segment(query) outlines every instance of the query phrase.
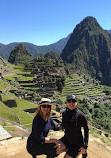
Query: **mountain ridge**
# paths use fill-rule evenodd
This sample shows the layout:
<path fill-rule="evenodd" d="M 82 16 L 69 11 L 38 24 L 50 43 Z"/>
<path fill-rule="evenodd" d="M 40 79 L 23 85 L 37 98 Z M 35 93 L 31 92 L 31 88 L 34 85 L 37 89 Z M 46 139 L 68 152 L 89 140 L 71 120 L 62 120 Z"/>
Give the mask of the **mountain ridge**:
<path fill-rule="evenodd" d="M 7 60 L 8 60 L 9 57 L 11 52 L 17 45 L 21 43 L 22 44 L 24 44 L 27 49 L 35 56 L 36 56 L 41 53 L 45 54 L 46 53 L 52 51 L 54 51 L 58 53 L 59 54 L 61 54 L 62 51 L 70 37 L 71 33 L 65 38 L 63 38 L 56 42 L 52 44 L 48 45 L 38 46 L 34 44 L 27 42 L 14 42 L 7 45 L 0 43 L 0 56 Z"/>
<path fill-rule="evenodd" d="M 60 55 L 62 52 L 62 51 L 66 45 L 68 40 L 69 40 L 70 37 L 72 33 L 71 33 L 65 38 L 63 38 L 54 43 L 47 45 L 41 45 L 41 46 L 33 44 L 34 43 L 26 42 L 15 42 L 7 44 L 0 43 L 0 56 L 7 60 L 8 60 L 10 53 L 17 45 L 18 44 L 23 43 L 30 52 L 35 56 L 41 53 L 45 54 L 46 53 L 51 51 L 55 51 L 56 52 Z M 110 30 L 106 30 L 110 35 L 111 33 L 111 28 Z"/>

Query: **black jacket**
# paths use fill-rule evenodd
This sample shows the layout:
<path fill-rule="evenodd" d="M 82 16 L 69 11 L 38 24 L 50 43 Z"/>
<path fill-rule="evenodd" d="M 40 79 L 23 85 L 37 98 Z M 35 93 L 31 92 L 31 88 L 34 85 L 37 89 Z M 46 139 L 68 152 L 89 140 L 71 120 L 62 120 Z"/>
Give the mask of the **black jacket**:
<path fill-rule="evenodd" d="M 88 124 L 87 120 L 83 112 L 82 113 L 79 109 L 75 108 L 74 110 L 69 110 L 67 107 L 66 112 L 65 110 L 62 114 L 62 125 L 65 130 L 65 134 L 64 136 L 68 143 L 68 144 L 72 145 L 76 147 L 83 146 L 85 148 L 87 148 L 88 144 L 89 133 Z M 81 128 L 82 130 L 82 126 L 84 130 L 84 140 L 83 138 L 82 132 Z"/>

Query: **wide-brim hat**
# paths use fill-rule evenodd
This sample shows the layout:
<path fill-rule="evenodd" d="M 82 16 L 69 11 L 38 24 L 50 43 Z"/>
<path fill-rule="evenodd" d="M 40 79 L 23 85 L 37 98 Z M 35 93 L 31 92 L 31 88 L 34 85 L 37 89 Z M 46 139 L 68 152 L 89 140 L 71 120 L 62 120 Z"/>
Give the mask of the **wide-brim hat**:
<path fill-rule="evenodd" d="M 42 98 L 38 104 L 37 109 L 40 109 L 40 106 L 43 105 L 51 105 L 51 111 L 54 107 L 54 105 L 52 104 L 50 99 L 46 98 Z"/>

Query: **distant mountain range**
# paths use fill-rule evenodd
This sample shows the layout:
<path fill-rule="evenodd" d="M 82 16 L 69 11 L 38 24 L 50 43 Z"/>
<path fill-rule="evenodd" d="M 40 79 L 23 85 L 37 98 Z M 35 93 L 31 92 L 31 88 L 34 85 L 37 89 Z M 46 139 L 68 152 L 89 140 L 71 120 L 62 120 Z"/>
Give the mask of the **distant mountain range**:
<path fill-rule="evenodd" d="M 108 31 L 103 30 L 101 26 L 100 26 L 95 18 L 90 16 L 83 19 L 83 21 L 79 24 L 77 25 L 70 37 L 70 38 L 67 43 L 61 54 L 62 59 L 67 62 L 73 64 L 76 70 L 80 70 L 80 72 L 89 73 L 91 76 L 96 78 L 101 81 L 102 84 L 110 85 L 111 87 L 111 35 L 106 32 Z"/>
<path fill-rule="evenodd" d="M 35 56 L 36 56 L 41 53 L 45 54 L 46 53 L 52 51 L 54 51 L 58 53 L 59 54 L 61 54 L 63 49 L 65 46 L 70 37 L 71 34 L 70 33 L 67 37 L 60 40 L 54 43 L 49 45 L 39 46 L 35 45 L 31 43 L 23 42 L 16 42 L 8 44 L 9 45 L 0 44 L 0 56 L 7 60 L 8 60 L 9 56 L 11 52 L 17 45 L 21 43 L 24 44 L 27 49 Z"/>
<path fill-rule="evenodd" d="M 48 45 L 38 46 L 31 43 L 25 42 L 14 42 L 7 45 L 0 43 L 0 56 L 7 60 L 8 60 L 9 56 L 11 52 L 19 43 L 23 43 L 30 52 L 35 56 L 41 53 L 45 54 L 46 53 L 52 51 L 54 51 L 58 53 L 59 54 L 63 53 L 62 52 L 62 51 L 67 43 L 67 42 L 69 39 L 71 35 L 71 33 L 65 38 L 63 38 L 56 42 L 52 44 Z M 108 30 L 108 33 L 111 33 L 111 30 Z"/>
<path fill-rule="evenodd" d="M 106 31 L 111 34 L 111 29 L 109 30 Z"/>

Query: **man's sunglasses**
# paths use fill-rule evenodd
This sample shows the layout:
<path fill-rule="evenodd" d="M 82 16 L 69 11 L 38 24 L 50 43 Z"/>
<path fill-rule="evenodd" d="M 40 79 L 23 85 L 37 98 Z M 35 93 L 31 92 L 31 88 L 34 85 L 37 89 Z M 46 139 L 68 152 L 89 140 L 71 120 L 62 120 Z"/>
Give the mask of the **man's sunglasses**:
<path fill-rule="evenodd" d="M 69 103 L 73 102 L 72 103 L 78 102 L 77 101 L 73 99 L 70 99 L 66 101 Z"/>
<path fill-rule="evenodd" d="M 51 105 L 42 105 L 41 104 L 42 108 L 46 108 L 46 107 L 51 109 Z"/>

